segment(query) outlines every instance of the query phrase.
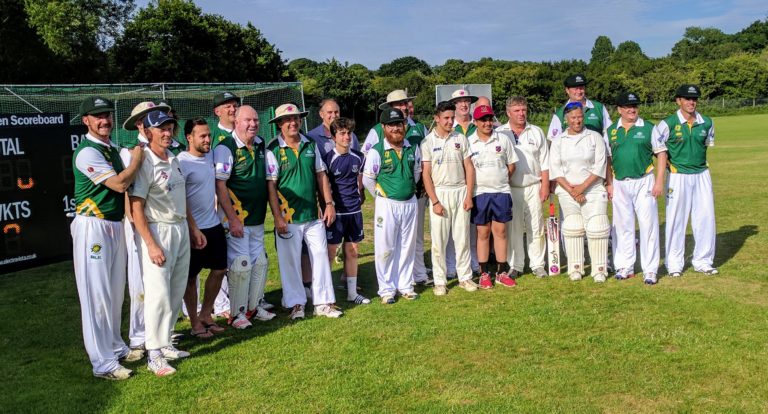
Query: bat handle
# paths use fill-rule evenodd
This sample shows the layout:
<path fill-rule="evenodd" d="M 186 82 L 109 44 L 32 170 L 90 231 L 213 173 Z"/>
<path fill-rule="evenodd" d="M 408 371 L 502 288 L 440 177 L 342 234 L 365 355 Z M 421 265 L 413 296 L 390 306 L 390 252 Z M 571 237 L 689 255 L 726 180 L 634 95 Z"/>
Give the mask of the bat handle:
<path fill-rule="evenodd" d="M 549 201 L 549 214 L 550 216 L 554 216 L 555 212 L 555 207 L 551 196 L 550 194 Z"/>

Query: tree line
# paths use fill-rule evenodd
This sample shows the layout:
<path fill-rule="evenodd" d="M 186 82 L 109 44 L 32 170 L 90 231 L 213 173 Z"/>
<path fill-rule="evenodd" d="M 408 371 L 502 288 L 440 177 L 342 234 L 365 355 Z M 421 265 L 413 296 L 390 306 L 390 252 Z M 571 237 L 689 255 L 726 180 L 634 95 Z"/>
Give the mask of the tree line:
<path fill-rule="evenodd" d="M 666 57 L 649 58 L 635 41 L 625 41 L 615 46 L 607 36 L 599 36 L 595 41 L 589 61 L 571 59 L 549 62 L 536 62 L 497 60 L 490 57 L 468 62 L 458 59 L 449 59 L 441 65 L 433 66 L 415 56 L 404 56 L 372 70 L 360 64 L 330 60 L 319 62 L 304 58 L 287 62 L 276 45 L 269 42 L 255 26 L 233 23 L 217 15 L 205 13 L 190 0 L 155 0 L 138 10 L 133 0 L 0 0 L 0 37 L 3 41 L 0 50 L 0 83 L 90 83 L 163 82 L 254 82 L 299 81 L 303 83 L 307 106 L 315 105 L 324 97 L 336 97 L 345 113 L 365 123 L 375 117 L 377 104 L 393 89 L 406 89 L 417 98 L 415 104 L 418 116 L 427 117 L 434 105 L 434 86 L 441 84 L 492 84 L 494 106 L 499 110 L 509 95 L 527 96 L 532 112 L 549 113 L 564 100 L 562 80 L 571 73 L 583 72 L 591 81 L 587 95 L 611 105 L 617 92 L 627 90 L 635 91 L 644 102 L 670 101 L 674 90 L 681 82 L 701 84 L 704 99 L 768 97 L 768 18 L 756 21 L 737 33 L 727 34 L 716 28 L 689 27 Z"/>

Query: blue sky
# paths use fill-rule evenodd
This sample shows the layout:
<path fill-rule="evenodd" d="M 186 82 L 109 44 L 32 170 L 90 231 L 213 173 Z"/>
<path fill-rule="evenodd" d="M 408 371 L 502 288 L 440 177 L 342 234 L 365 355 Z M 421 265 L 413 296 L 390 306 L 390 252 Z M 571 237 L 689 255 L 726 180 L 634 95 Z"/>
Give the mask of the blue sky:
<path fill-rule="evenodd" d="M 600 35 L 608 35 L 615 46 L 626 40 L 637 41 L 648 56 L 657 57 L 666 55 L 689 26 L 716 27 L 727 33 L 733 33 L 768 15 L 768 4 L 763 0 L 713 0 L 661 2 L 644 0 L 538 1 L 534 2 L 485 0 L 464 1 L 436 0 L 366 0 L 352 1 L 330 0 L 197 0 L 196 4 L 206 13 L 220 14 L 229 20 L 243 24 L 250 22 L 260 29 L 266 38 L 281 50 L 283 58 L 289 60 L 304 57 L 319 61 L 335 58 L 343 62 L 360 63 L 373 70 L 395 58 L 410 55 L 418 57 L 433 65 L 441 64 L 451 57 L 470 61 L 485 57 L 506 60 L 550 61 L 575 58 L 588 60 L 595 38 Z M 136 0 L 140 7 L 147 4 L 149 0 Z"/>

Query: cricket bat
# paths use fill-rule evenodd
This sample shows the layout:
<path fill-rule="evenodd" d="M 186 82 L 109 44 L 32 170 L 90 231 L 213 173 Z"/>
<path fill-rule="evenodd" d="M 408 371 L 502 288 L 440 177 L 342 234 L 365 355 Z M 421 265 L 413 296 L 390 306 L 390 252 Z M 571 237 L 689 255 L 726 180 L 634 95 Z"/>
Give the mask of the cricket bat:
<path fill-rule="evenodd" d="M 546 233 L 547 235 L 547 245 L 548 261 L 549 265 L 548 270 L 549 275 L 552 276 L 560 274 L 560 232 L 558 216 L 555 215 L 555 208 L 551 194 L 549 200 L 549 217 L 547 221 Z"/>

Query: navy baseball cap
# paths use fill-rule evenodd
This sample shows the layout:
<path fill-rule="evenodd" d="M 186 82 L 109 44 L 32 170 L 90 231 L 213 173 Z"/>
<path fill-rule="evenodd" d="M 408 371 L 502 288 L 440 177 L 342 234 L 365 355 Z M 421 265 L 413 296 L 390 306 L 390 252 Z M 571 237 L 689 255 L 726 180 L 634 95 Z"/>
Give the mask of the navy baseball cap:
<path fill-rule="evenodd" d="M 159 127 L 166 123 L 170 122 L 177 123 L 176 119 L 164 112 L 160 110 L 155 110 L 148 113 L 144 119 L 143 123 L 145 128 L 155 127 Z"/>

